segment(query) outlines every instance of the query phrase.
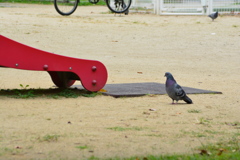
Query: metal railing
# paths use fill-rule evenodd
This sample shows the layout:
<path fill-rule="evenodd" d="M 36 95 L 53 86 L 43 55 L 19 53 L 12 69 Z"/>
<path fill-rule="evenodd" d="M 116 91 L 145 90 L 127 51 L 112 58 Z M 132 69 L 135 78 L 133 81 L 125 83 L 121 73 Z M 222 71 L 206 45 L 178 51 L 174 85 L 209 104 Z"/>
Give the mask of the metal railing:
<path fill-rule="evenodd" d="M 221 14 L 239 14 L 240 12 L 240 0 L 133 0 L 131 8 L 132 11 L 152 12 L 156 14 L 163 15 L 207 15 L 209 14 L 217 11 Z"/>

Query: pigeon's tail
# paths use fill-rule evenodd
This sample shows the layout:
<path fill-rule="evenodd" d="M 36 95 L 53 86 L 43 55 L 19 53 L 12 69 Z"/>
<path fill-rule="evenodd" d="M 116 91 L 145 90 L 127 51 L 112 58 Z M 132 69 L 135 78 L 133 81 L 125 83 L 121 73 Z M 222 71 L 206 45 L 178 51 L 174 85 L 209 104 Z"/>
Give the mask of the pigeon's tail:
<path fill-rule="evenodd" d="M 193 103 L 191 99 L 187 96 L 186 95 L 183 99 L 186 103 L 191 104 Z"/>

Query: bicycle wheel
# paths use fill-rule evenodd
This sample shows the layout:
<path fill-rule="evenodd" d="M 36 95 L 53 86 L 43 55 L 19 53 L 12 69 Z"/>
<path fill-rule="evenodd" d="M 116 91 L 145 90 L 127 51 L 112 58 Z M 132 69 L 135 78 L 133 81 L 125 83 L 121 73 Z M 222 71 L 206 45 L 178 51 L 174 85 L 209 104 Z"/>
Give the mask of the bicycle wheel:
<path fill-rule="evenodd" d="M 54 0 L 54 6 L 57 12 L 62 15 L 64 16 L 71 15 L 76 9 L 78 5 L 79 1 L 80 0 Z"/>
<path fill-rule="evenodd" d="M 89 2 L 93 4 L 96 4 L 100 1 L 98 0 L 89 0 Z"/>
<path fill-rule="evenodd" d="M 131 5 L 132 0 L 106 0 L 106 3 L 108 7 L 112 12 L 117 13 L 123 13 L 127 14 L 128 12 L 128 10 Z"/>

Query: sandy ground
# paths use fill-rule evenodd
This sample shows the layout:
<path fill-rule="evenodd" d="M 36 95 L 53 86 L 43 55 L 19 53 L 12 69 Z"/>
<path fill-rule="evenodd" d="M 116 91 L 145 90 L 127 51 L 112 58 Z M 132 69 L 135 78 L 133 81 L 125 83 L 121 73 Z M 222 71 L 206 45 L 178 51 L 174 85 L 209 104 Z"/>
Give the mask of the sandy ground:
<path fill-rule="evenodd" d="M 135 14 L 116 16 L 109 14 L 106 6 L 98 7 L 79 7 L 75 13 L 68 17 L 59 16 L 52 5 L 30 5 L 10 4 L 0 8 L 0 34 L 33 47 L 58 54 L 81 58 L 99 60 L 105 64 L 109 74 L 108 83 L 120 83 L 153 82 L 165 83 L 164 73 L 168 71 L 172 73 L 180 85 L 202 89 L 220 91 L 224 94 L 189 95 L 195 104 L 189 105 L 182 103 L 175 105 L 171 105 L 171 99 L 165 95 L 136 97 L 136 98 L 116 98 L 105 96 L 99 96 L 92 98 L 81 97 L 74 99 L 70 98 L 52 99 L 43 98 L 27 99 L 16 99 L 0 96 L 0 159 L 81 159 L 93 156 L 102 158 L 113 157 L 122 157 L 166 154 L 171 153 L 190 153 L 197 152 L 195 148 L 204 144 L 228 140 L 237 136 L 239 141 L 240 109 L 239 97 L 240 93 L 240 55 L 239 51 L 240 41 L 240 16 L 221 16 L 213 23 L 207 16 L 161 16 L 149 14 Z M 48 74 L 44 72 L 38 72 L 0 68 L 0 89 L 20 88 L 19 84 L 28 85 L 32 88 L 50 88 L 53 84 Z M 189 113 L 196 109 L 201 113 Z M 56 137 L 55 141 L 48 142 L 52 137 Z M 150 107 L 157 111 L 149 111 Z"/>

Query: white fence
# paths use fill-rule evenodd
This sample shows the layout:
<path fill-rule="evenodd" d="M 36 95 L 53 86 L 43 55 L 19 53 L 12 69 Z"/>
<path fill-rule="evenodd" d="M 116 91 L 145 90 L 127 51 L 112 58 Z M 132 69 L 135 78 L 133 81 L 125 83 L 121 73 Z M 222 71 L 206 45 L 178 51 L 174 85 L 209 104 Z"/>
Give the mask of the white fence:
<path fill-rule="evenodd" d="M 133 0 L 131 7 L 131 10 L 140 12 L 141 11 L 148 12 L 152 12 L 161 15 L 207 15 L 209 14 L 217 11 L 222 14 L 240 14 L 240 0 Z"/>

